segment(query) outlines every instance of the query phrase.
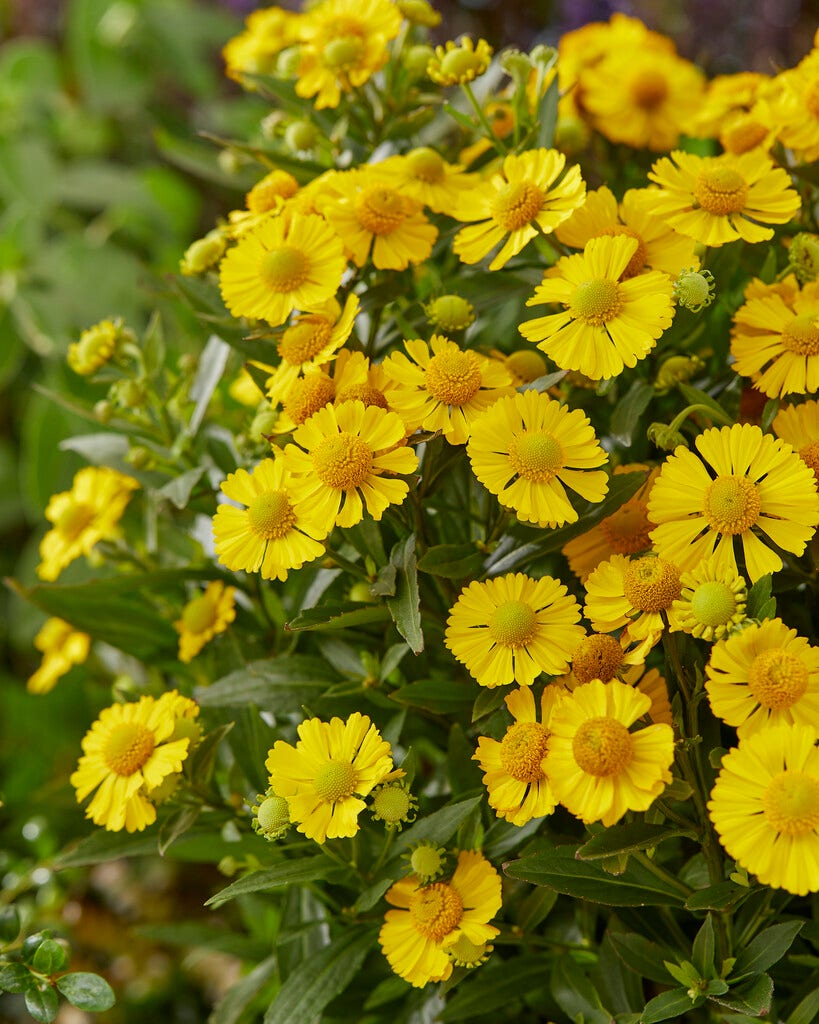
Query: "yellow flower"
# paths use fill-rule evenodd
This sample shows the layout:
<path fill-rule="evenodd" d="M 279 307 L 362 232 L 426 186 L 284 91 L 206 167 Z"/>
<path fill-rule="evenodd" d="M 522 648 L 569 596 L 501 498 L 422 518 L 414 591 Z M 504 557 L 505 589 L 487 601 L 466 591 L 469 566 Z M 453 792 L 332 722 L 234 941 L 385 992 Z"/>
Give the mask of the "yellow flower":
<path fill-rule="evenodd" d="M 90 376 L 107 363 L 115 353 L 118 344 L 123 335 L 122 321 L 103 320 L 82 332 L 79 341 L 69 345 L 67 356 L 67 363 L 74 372 L 83 376 Z"/>
<path fill-rule="evenodd" d="M 34 646 L 44 655 L 41 664 L 28 680 L 27 688 L 30 693 L 43 694 L 50 692 L 61 677 L 67 673 L 73 666 L 84 663 L 89 654 L 91 639 L 89 635 L 76 630 L 67 622 L 58 618 L 49 618 L 34 638 Z"/>
<path fill-rule="evenodd" d="M 551 733 L 546 761 L 546 771 L 557 799 L 573 814 L 586 823 L 600 821 L 607 826 L 615 824 L 628 810 L 645 811 L 671 780 L 670 768 L 674 755 L 674 730 L 666 723 L 655 723 L 635 731 L 630 731 L 635 722 L 650 711 L 651 701 L 647 695 L 616 680 L 606 683 L 596 680 L 578 688 L 556 708 L 551 720 Z"/>
<path fill-rule="evenodd" d="M 320 217 L 313 215 L 301 216 L 295 215 L 287 221 L 283 218 L 270 218 L 241 237 L 237 244 L 229 250 L 220 265 L 220 287 L 225 304 L 234 316 L 264 319 L 274 326 L 284 322 L 293 309 L 311 309 L 336 294 L 346 264 L 342 242 Z"/>
<path fill-rule="evenodd" d="M 750 243 L 765 241 L 773 236 L 773 229 L 763 225 L 787 223 L 800 208 L 801 201 L 786 170 L 775 166 L 765 153 L 757 149 L 737 156 L 726 154 L 716 157 L 701 157 L 682 151 L 675 151 L 655 163 L 648 177 L 661 187 L 651 194 L 653 212 L 671 227 L 707 246 L 717 247 L 741 238 Z"/>
<path fill-rule="evenodd" d="M 288 172 L 276 168 L 262 178 L 245 196 L 246 210 L 232 210 L 228 215 L 229 226 L 228 231 L 229 236 L 236 239 L 264 223 L 271 217 L 281 213 L 285 207 L 286 201 L 294 197 L 299 191 L 298 181 Z"/>
<path fill-rule="evenodd" d="M 244 406 L 256 408 L 265 396 L 251 374 L 243 367 L 231 383 L 228 390 L 230 397 Z M 257 363 L 253 365 L 265 370 L 270 371 L 274 368 Z"/>
<path fill-rule="evenodd" d="M 621 278 L 638 249 L 637 239 L 622 235 L 614 237 L 597 237 L 588 242 L 583 253 L 562 258 L 549 270 L 527 305 L 561 304 L 564 308 L 561 312 L 527 321 L 520 325 L 521 334 L 534 343 L 562 368 L 576 370 L 595 380 L 617 376 L 625 366 L 632 367 L 650 352 L 673 319 L 672 285 L 667 275 L 658 271 L 650 271 L 625 280 Z"/>
<path fill-rule="evenodd" d="M 442 335 L 433 335 L 429 344 L 419 339 L 404 341 L 404 347 L 410 358 L 402 353 L 393 353 L 382 363 L 385 374 L 400 386 L 394 394 L 393 405 L 412 431 L 419 427 L 429 431 L 442 431 L 449 444 L 466 443 L 476 418 L 499 398 L 512 392 L 511 379 L 503 366 L 470 350 L 461 350 L 457 344 Z"/>
<path fill-rule="evenodd" d="M 819 486 L 819 401 L 811 400 L 797 406 L 793 405 L 782 406 L 773 421 L 772 428 L 777 436 L 795 449 L 805 464 L 812 470 Z"/>
<path fill-rule="evenodd" d="M 180 771 L 188 752 L 189 738 L 171 739 L 177 721 L 170 703 L 144 696 L 138 702 L 114 705 L 103 710 L 82 741 L 83 754 L 70 780 L 76 791 L 77 801 L 82 802 L 92 791 L 97 790 L 86 810 L 86 817 L 110 831 L 141 831 L 156 820 L 156 809 L 149 797 L 169 775 Z"/>
<path fill-rule="evenodd" d="M 733 367 L 737 373 L 751 378 L 756 389 L 773 398 L 795 393 L 808 394 L 819 390 L 819 282 L 810 282 L 795 293 L 791 292 L 786 298 L 776 293 L 750 299 L 735 313 L 731 344 L 731 351 L 735 359 Z"/>
<path fill-rule="evenodd" d="M 449 614 L 445 636 L 446 645 L 480 685 L 491 688 L 516 682 L 521 686 L 530 686 L 542 671 L 554 676 L 564 672 L 575 648 L 585 633 L 580 624 L 580 607 L 563 584 L 547 575 L 535 580 L 521 573 L 510 574 L 483 582 L 472 581 L 462 592 Z"/>
<path fill-rule="evenodd" d="M 379 934 L 379 943 L 394 972 L 419 989 L 428 983 L 449 979 L 454 965 L 448 953 L 464 939 L 476 946 L 481 946 L 496 936 L 499 930 L 488 923 L 501 908 L 501 878 L 479 851 L 460 851 L 456 870 L 448 881 L 436 881 L 423 886 L 415 874 L 403 878 L 389 889 L 384 898 L 396 909 L 388 911 Z"/>
<path fill-rule="evenodd" d="M 403 155 L 391 157 L 376 165 L 375 169 L 387 179 L 398 191 L 438 213 L 449 213 L 467 192 L 475 187 L 476 176 L 464 173 L 462 164 L 448 164 L 438 152 L 430 147 L 419 147 Z"/>
<path fill-rule="evenodd" d="M 492 493 L 496 494 L 501 505 L 513 509 L 520 520 L 546 527 L 578 521 L 578 514 L 567 497 L 566 488 L 590 502 L 602 501 L 608 489 L 608 475 L 603 471 L 594 469 L 607 462 L 607 454 L 600 446 L 589 420 L 581 410 L 570 410 L 541 392 L 528 390 L 500 399 L 474 423 L 467 450 L 475 477 Z"/>
<path fill-rule="evenodd" d="M 404 444 L 406 433 L 403 421 L 398 415 L 374 405 L 367 407 L 360 401 L 349 401 L 337 407 L 325 406 L 294 431 L 293 442 L 284 450 L 285 463 L 293 476 L 292 487 L 297 499 L 311 509 L 311 513 L 330 528 L 333 523 L 344 528 L 357 524 L 364 517 L 364 507 L 374 520 L 379 520 L 390 505 L 403 503 L 408 492 L 408 483 L 393 478 L 392 474 L 406 475 L 417 470 L 418 462 L 415 452 Z"/>
<path fill-rule="evenodd" d="M 717 137 L 723 125 L 731 116 L 751 110 L 764 86 L 771 81 L 770 77 L 757 72 L 743 72 L 727 75 L 718 75 L 708 82 L 707 90 L 693 121 L 693 134 L 699 137 Z"/>
<path fill-rule="evenodd" d="M 777 618 L 750 625 L 739 633 L 719 641 L 713 648 L 706 669 L 707 678 L 705 685 L 714 714 L 737 729 L 740 739 L 779 724 L 801 724 L 819 728 L 819 650 Z"/>
<path fill-rule="evenodd" d="M 573 212 L 570 217 L 555 229 L 555 236 L 564 244 L 581 250 L 593 237 L 626 235 L 637 240 L 637 247 L 621 275 L 621 280 L 626 280 L 641 273 L 646 269 L 660 270 L 675 278 L 683 269 L 698 266 L 699 262 L 695 254 L 695 242 L 671 229 L 663 220 L 652 213 L 651 189 L 629 189 L 619 205 L 614 195 L 605 185 L 587 193 L 583 205 Z"/>
<path fill-rule="evenodd" d="M 263 460 L 251 474 L 241 468 L 227 478 L 221 486 L 222 492 L 229 498 L 248 507 L 244 509 L 221 503 L 212 522 L 216 554 L 221 564 L 232 570 L 260 571 L 263 578 L 285 580 L 290 569 L 298 569 L 324 553 L 324 545 L 320 542 L 332 527 L 317 511 L 295 493 L 294 482 L 288 472 L 282 457 Z"/>
<path fill-rule="evenodd" d="M 45 511 L 45 518 L 54 525 L 40 543 L 41 564 L 37 567 L 37 576 L 46 581 L 55 581 L 64 568 L 81 555 L 87 555 L 99 541 L 113 538 L 117 532 L 117 527 L 133 492 L 140 484 L 131 477 L 106 467 L 85 467 L 76 473 L 70 490 L 52 496 Z"/>
<path fill-rule="evenodd" d="M 720 568 L 717 559 L 713 556 L 692 570 L 681 574 L 681 596 L 672 604 L 676 620 L 675 628 L 707 641 L 721 640 L 746 620 L 747 587 L 744 579 L 731 567 Z"/>
<path fill-rule="evenodd" d="M 802 896 L 819 890 L 819 752 L 816 747 L 816 732 L 812 727 L 778 725 L 742 739 L 725 757 L 708 805 L 710 816 L 728 854 L 763 884 Z"/>
<path fill-rule="evenodd" d="M 502 170 L 464 195 L 454 213 L 458 220 L 481 222 L 461 229 L 453 240 L 453 250 L 466 263 L 474 265 L 505 239 L 505 243 L 489 265 L 490 270 L 500 269 L 540 232 L 548 235 L 581 204 L 585 195 L 585 186 L 577 166 L 573 166 L 564 174 L 565 156 L 555 149 L 528 150 L 520 155 L 510 154 L 504 160 Z"/>
<path fill-rule="evenodd" d="M 185 605 L 181 619 L 173 624 L 179 635 L 179 660 L 185 663 L 189 663 L 214 636 L 225 631 L 230 623 L 235 620 L 235 588 L 226 586 L 220 580 L 209 583 L 204 593 L 198 594 Z"/>
<path fill-rule="evenodd" d="M 400 12 L 389 0 L 325 0 L 309 10 L 304 16 L 301 53 L 295 90 L 300 97 L 314 97 L 315 109 L 336 108 L 343 92 L 347 93 L 363 84 L 386 63 L 389 55 L 386 44 L 398 35 L 402 20 Z"/>
<path fill-rule="evenodd" d="M 663 612 L 674 627 L 678 623 L 672 604 L 681 594 L 680 569 L 676 564 L 652 554 L 637 558 L 615 555 L 598 565 L 585 581 L 586 593 L 585 614 L 596 631 L 607 634 L 626 626 L 624 639 L 646 641 L 650 648 L 660 637 L 664 626 Z"/>
<path fill-rule="evenodd" d="M 379 784 L 394 775 L 391 748 L 367 716 L 355 712 L 345 721 L 335 717 L 328 723 L 314 717 L 298 725 L 298 740 L 295 746 L 279 739 L 272 748 L 265 763 L 270 775 L 270 785 L 275 793 L 287 800 L 290 818 L 299 832 L 322 845 L 328 838 L 353 837 L 359 830 L 358 815 L 367 807 L 363 799 Z"/>
<path fill-rule="evenodd" d="M 240 82 L 243 74 L 256 75 L 270 74 L 274 70 L 278 54 L 297 41 L 302 17 L 276 6 L 253 11 L 246 20 L 246 31 L 231 39 L 223 48 L 222 55 L 226 65 L 226 74 L 230 78 Z"/>
<path fill-rule="evenodd" d="M 448 40 L 444 46 L 436 46 L 434 55 L 427 64 L 427 74 L 430 79 L 438 84 L 446 87 L 458 84 L 467 84 L 486 71 L 491 61 L 493 50 L 484 39 L 479 39 L 476 46 L 469 36 L 462 36 L 456 41 Z"/>
<path fill-rule="evenodd" d="M 410 263 L 421 263 L 429 257 L 439 232 L 424 215 L 420 203 L 398 188 L 390 178 L 381 173 L 377 167 L 373 169 L 353 170 L 339 176 L 335 185 L 340 198 L 331 197 L 321 206 L 324 216 L 341 239 L 356 265 L 362 267 L 370 257 L 374 266 L 380 269 L 405 270 Z"/>
<path fill-rule="evenodd" d="M 657 525 L 650 535 L 657 551 L 687 571 L 715 553 L 717 568 L 737 571 L 736 549 L 740 540 L 748 576 L 752 582 L 783 567 L 781 558 L 758 536 L 760 532 L 781 549 L 801 556 L 819 521 L 819 505 L 813 473 L 788 445 L 765 434 L 756 425 L 738 424 L 729 427 L 707 429 L 694 441 L 703 461 L 681 445 L 665 462 L 648 500 L 649 519 Z"/>
<path fill-rule="evenodd" d="M 538 721 L 535 699 L 530 688 L 526 687 L 513 691 L 505 697 L 505 703 L 514 720 L 500 742 L 484 736 L 479 737 L 477 750 L 472 759 L 478 761 L 488 793 L 489 803 L 498 816 L 518 826 L 522 826 L 532 819 L 552 814 L 557 802 L 543 767 L 548 747 L 550 719 L 557 704 L 563 697 L 563 692 L 557 686 L 546 686 L 541 697 L 541 722 Z"/>
<path fill-rule="evenodd" d="M 539 352 L 527 348 L 514 351 L 508 354 L 495 349 L 491 353 L 492 357 L 500 360 L 511 377 L 513 385 L 517 388 L 524 384 L 528 384 L 547 373 L 547 362 Z"/>
<path fill-rule="evenodd" d="M 811 162 L 819 158 L 819 51 L 815 48 L 796 67 L 778 75 L 774 82 L 778 89 L 776 98 L 772 103 L 772 121 L 776 129 L 779 141 L 788 148 L 797 151 L 799 162 Z"/>

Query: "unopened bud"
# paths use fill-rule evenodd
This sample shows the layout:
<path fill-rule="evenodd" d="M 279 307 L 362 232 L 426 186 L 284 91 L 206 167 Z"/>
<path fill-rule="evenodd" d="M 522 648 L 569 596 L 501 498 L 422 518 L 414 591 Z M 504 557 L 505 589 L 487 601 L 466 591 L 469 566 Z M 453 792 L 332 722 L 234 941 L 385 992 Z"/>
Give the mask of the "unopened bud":
<path fill-rule="evenodd" d="M 180 272 L 185 276 L 195 276 L 205 272 L 217 263 L 225 252 L 226 240 L 220 231 L 214 230 L 202 238 L 195 241 L 188 247 L 179 263 Z"/>
<path fill-rule="evenodd" d="M 677 303 L 695 314 L 708 306 L 713 302 L 715 291 L 715 283 L 713 274 L 707 270 L 695 270 L 691 268 L 681 272 L 674 283 L 673 290 Z"/>
<path fill-rule="evenodd" d="M 703 370 L 705 365 L 702 359 L 695 355 L 673 355 L 664 360 L 659 369 L 654 384 L 655 391 L 662 393 L 669 391 L 679 383 L 687 382 Z"/>
<path fill-rule="evenodd" d="M 311 151 L 317 145 L 319 138 L 319 131 L 310 121 L 300 120 L 291 122 L 287 127 L 285 133 L 285 142 L 289 149 L 295 153 Z"/>
<path fill-rule="evenodd" d="M 678 431 L 672 429 L 666 424 L 655 422 L 648 427 L 647 434 L 648 439 L 657 447 L 666 451 L 672 451 L 681 445 L 687 446 L 687 441 L 683 434 Z"/>
<path fill-rule="evenodd" d="M 789 252 L 789 264 L 801 283 L 812 281 L 819 276 L 819 236 L 807 233 L 799 233 L 793 237 Z"/>
<path fill-rule="evenodd" d="M 446 333 L 464 330 L 475 321 L 475 310 L 471 303 L 457 295 L 451 294 L 442 296 L 424 305 L 424 312 L 432 325 L 439 328 Z"/>

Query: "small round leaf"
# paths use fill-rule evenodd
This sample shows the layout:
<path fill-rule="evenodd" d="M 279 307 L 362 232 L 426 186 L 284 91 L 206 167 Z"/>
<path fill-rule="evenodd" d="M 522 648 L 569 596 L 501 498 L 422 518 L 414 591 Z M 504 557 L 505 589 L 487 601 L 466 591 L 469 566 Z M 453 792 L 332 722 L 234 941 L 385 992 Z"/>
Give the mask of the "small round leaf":
<path fill-rule="evenodd" d="M 59 990 L 71 1004 L 78 1008 L 93 1012 L 101 1012 L 109 1009 L 115 1004 L 115 996 L 113 990 L 103 978 L 95 974 L 86 972 L 76 972 L 67 974 L 58 979 L 56 983 Z"/>
<path fill-rule="evenodd" d="M 34 969 L 42 974 L 50 975 L 61 969 L 66 965 L 68 958 L 66 951 L 60 943 L 53 939 L 45 939 L 37 948 L 31 961 Z"/>
<path fill-rule="evenodd" d="M 26 1008 L 33 1019 L 40 1024 L 50 1024 L 55 1018 L 58 1012 L 59 1000 L 53 989 L 49 987 L 43 990 L 33 989 L 26 992 L 25 997 Z"/>

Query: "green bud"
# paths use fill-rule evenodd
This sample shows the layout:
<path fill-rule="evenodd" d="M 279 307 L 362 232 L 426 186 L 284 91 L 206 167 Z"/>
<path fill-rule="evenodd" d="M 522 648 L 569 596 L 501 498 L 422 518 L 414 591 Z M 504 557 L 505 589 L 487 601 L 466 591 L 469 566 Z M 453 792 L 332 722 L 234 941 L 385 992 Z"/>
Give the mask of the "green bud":
<path fill-rule="evenodd" d="M 446 853 L 444 849 L 433 844 L 422 842 L 411 851 L 409 859 L 412 871 L 423 884 L 429 882 L 440 876 L 444 872 L 446 857 Z"/>
<path fill-rule="evenodd" d="M 702 371 L 706 365 L 697 355 L 673 355 L 664 360 L 659 369 L 654 384 L 655 391 L 659 393 L 666 393 L 679 383 L 687 382 Z"/>
<path fill-rule="evenodd" d="M 179 372 L 185 375 L 192 375 L 197 370 L 199 361 L 197 356 L 192 353 L 184 353 L 177 359 L 177 368 Z"/>
<path fill-rule="evenodd" d="M 499 54 L 499 62 L 502 69 L 517 82 L 526 83 L 534 66 L 529 56 L 514 47 L 510 47 Z"/>
<path fill-rule="evenodd" d="M 107 400 L 101 400 L 94 404 L 93 410 L 95 418 L 102 424 L 107 424 L 113 417 L 115 410 L 113 403 Z"/>
<path fill-rule="evenodd" d="M 109 390 L 109 398 L 121 407 L 134 410 L 140 408 L 146 401 L 146 392 L 144 384 L 130 379 L 116 381 Z"/>
<path fill-rule="evenodd" d="M 219 167 L 225 174 L 232 176 L 237 174 L 241 168 L 243 162 L 241 154 L 235 149 L 228 148 L 220 151 L 217 159 Z"/>
<path fill-rule="evenodd" d="M 276 75 L 281 78 L 286 79 L 294 79 L 298 74 L 299 65 L 301 60 L 301 50 L 299 46 L 292 46 L 281 51 L 278 55 L 276 66 Z"/>
<path fill-rule="evenodd" d="M 248 432 L 251 438 L 260 439 L 264 436 L 272 434 L 278 421 L 279 415 L 276 411 L 269 407 L 267 407 L 258 412 L 254 418 L 249 428 Z"/>
<path fill-rule="evenodd" d="M 707 270 L 695 270 L 691 268 L 681 272 L 674 283 L 673 289 L 675 298 L 679 305 L 695 313 L 699 312 L 713 302 L 715 291 L 715 281 L 712 273 Z"/>
<path fill-rule="evenodd" d="M 687 441 L 684 435 L 678 431 L 673 430 L 666 424 L 655 422 L 648 427 L 647 434 L 648 439 L 657 447 L 663 450 L 672 451 L 680 445 L 687 446 Z"/>
<path fill-rule="evenodd" d="M 789 251 L 789 265 L 802 284 L 816 279 L 819 274 L 819 236 L 802 232 L 793 237 Z"/>
<path fill-rule="evenodd" d="M 424 305 L 424 311 L 431 324 L 447 333 L 464 330 L 475 321 L 475 310 L 471 303 L 457 295 L 451 294 L 442 296 Z"/>
<path fill-rule="evenodd" d="M 418 44 L 405 49 L 401 57 L 402 64 L 406 71 L 414 78 L 420 78 L 425 76 L 429 62 L 434 56 L 434 50 L 430 45 Z"/>
<path fill-rule="evenodd" d="M 268 114 L 260 121 L 259 126 L 263 137 L 269 141 L 274 140 L 278 134 L 278 129 L 285 117 L 281 111 L 275 110 Z"/>
<path fill-rule="evenodd" d="M 307 152 L 313 150 L 319 141 L 319 131 L 312 122 L 303 120 L 290 122 L 285 131 L 285 142 L 288 148 L 294 153 Z"/>
<path fill-rule="evenodd" d="M 259 804 L 253 806 L 254 817 L 252 825 L 255 832 L 263 836 L 269 841 L 274 841 L 282 837 L 291 827 L 291 821 L 287 801 L 270 790 L 263 796 L 259 796 Z"/>
<path fill-rule="evenodd" d="M 414 822 L 417 812 L 418 802 L 403 783 L 397 781 L 382 785 L 376 788 L 371 795 L 372 803 L 371 809 L 374 820 L 383 822 L 387 830 L 393 830 L 400 831 L 405 823 Z"/>
<path fill-rule="evenodd" d="M 205 272 L 217 263 L 225 252 L 226 241 L 220 230 L 215 230 L 208 233 L 204 238 L 194 241 L 185 252 L 179 264 L 180 272 L 185 276 L 195 276 Z"/>
<path fill-rule="evenodd" d="M 134 468 L 138 470 L 150 469 L 155 463 L 153 454 L 150 450 L 143 446 L 132 446 L 129 450 L 125 457 L 125 461 Z"/>

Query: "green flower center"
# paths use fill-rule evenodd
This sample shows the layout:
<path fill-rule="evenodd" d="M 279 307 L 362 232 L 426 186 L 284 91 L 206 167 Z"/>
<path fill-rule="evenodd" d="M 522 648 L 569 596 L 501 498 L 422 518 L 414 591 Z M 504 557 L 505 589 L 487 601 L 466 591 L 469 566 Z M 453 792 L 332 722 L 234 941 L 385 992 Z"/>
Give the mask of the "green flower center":
<path fill-rule="evenodd" d="M 505 361 L 506 368 L 522 383 L 528 383 L 545 374 L 547 367 L 545 359 L 535 350 L 520 350 L 510 354 Z"/>
<path fill-rule="evenodd" d="M 316 773 L 314 788 L 317 795 L 326 802 L 334 802 L 352 795 L 358 780 L 356 770 L 352 764 L 344 762 L 329 761 Z"/>
<path fill-rule="evenodd" d="M 483 58 L 475 52 L 466 48 L 455 48 L 445 54 L 441 62 L 440 69 L 442 76 L 453 77 L 457 80 L 469 81 L 483 69 Z"/>
<path fill-rule="evenodd" d="M 286 491 L 270 491 L 259 495 L 252 501 L 248 508 L 248 516 L 249 524 L 253 532 L 267 541 L 281 538 L 288 533 L 296 521 L 296 517 Z"/>
<path fill-rule="evenodd" d="M 203 633 L 213 626 L 217 617 L 217 608 L 210 599 L 203 595 L 190 601 L 185 607 L 182 614 L 182 622 L 186 631 L 196 634 Z"/>
<path fill-rule="evenodd" d="M 592 326 L 600 326 L 617 316 L 622 306 L 622 300 L 618 283 L 603 277 L 582 282 L 574 291 L 570 300 L 570 309 L 572 316 Z"/>
<path fill-rule="evenodd" d="M 410 793 L 400 785 L 388 786 L 378 789 L 373 799 L 373 809 L 378 818 L 388 824 L 395 824 L 407 820 L 412 804 L 412 798 Z"/>
<path fill-rule="evenodd" d="M 411 853 L 410 862 L 413 873 L 420 878 L 433 878 L 441 872 L 444 864 L 444 856 L 442 851 L 437 847 L 426 845 L 420 845 Z"/>
<path fill-rule="evenodd" d="M 516 473 L 525 480 L 538 483 L 544 483 L 552 480 L 564 464 L 564 453 L 560 442 L 550 434 L 540 431 L 524 431 L 512 439 L 509 448 L 509 460 Z"/>
<path fill-rule="evenodd" d="M 692 595 L 690 602 L 691 612 L 694 618 L 703 625 L 714 628 L 722 626 L 730 622 L 737 610 L 737 603 L 736 594 L 726 583 L 719 581 L 709 581 L 699 585 Z"/>
<path fill-rule="evenodd" d="M 422 147 L 411 152 L 407 157 L 407 163 L 411 176 L 426 183 L 437 184 L 444 179 L 446 170 L 444 160 L 434 149 L 427 147 Z"/>
<path fill-rule="evenodd" d="M 345 35 L 329 42 L 322 51 L 322 59 L 325 65 L 336 72 L 341 72 L 357 66 L 361 59 L 364 51 L 364 42 L 358 35 Z"/>
<path fill-rule="evenodd" d="M 290 822 L 289 811 L 287 802 L 284 798 L 277 796 L 272 796 L 265 799 L 259 806 L 257 814 L 257 819 L 259 830 L 264 833 L 273 833 L 277 832 Z"/>
<path fill-rule="evenodd" d="M 513 600 L 500 604 L 490 618 L 489 627 L 489 634 L 495 642 L 502 646 L 515 648 L 524 646 L 532 641 L 537 631 L 537 615 L 534 609 L 526 602 Z"/>

